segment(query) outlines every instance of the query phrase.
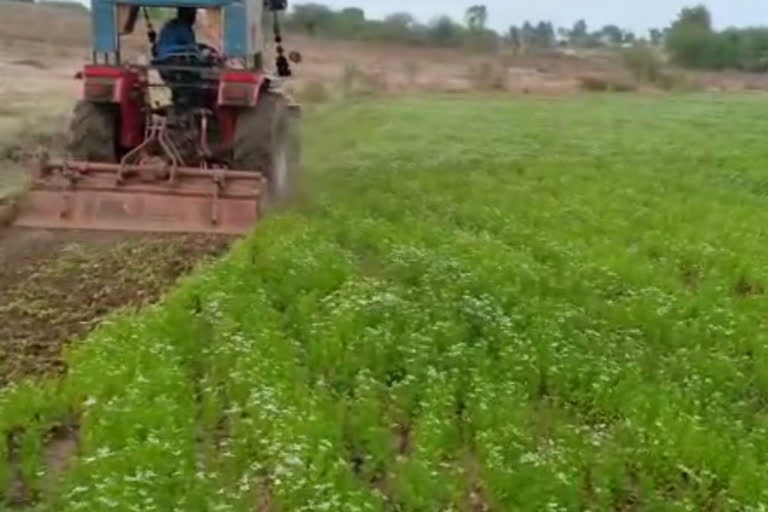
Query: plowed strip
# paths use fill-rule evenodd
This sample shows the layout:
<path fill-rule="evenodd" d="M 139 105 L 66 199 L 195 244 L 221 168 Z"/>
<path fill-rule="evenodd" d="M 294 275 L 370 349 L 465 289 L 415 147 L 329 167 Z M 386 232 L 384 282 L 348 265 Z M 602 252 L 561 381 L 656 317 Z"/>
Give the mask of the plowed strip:
<path fill-rule="evenodd" d="M 64 344 L 88 332 L 105 315 L 114 309 L 153 301 L 181 275 L 187 272 L 202 258 L 218 255 L 227 249 L 227 238 L 206 236 L 153 236 L 12 230 L 4 230 L 0 235 L 0 387 L 25 377 L 64 371 L 60 356 Z"/>

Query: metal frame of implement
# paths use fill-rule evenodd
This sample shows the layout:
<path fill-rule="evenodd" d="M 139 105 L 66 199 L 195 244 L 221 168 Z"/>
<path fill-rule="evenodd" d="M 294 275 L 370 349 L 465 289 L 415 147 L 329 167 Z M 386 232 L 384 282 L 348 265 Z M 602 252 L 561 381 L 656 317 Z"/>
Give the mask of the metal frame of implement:
<path fill-rule="evenodd" d="M 238 235 L 248 232 L 261 217 L 267 182 L 259 172 L 181 167 L 98 163 L 48 160 L 45 154 L 40 159 L 32 186 L 26 195 L 16 225 L 22 227 L 58 229 L 80 229 L 110 231 L 132 231 L 170 233 L 206 233 L 228 235 Z"/>

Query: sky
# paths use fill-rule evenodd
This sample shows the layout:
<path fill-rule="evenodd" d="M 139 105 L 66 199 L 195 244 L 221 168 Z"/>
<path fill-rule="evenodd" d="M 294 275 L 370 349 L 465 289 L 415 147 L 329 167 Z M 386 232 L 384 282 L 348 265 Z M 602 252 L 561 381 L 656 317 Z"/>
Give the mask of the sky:
<path fill-rule="evenodd" d="M 641 32 L 653 27 L 663 27 L 669 25 L 683 7 L 703 3 L 699 0 L 541 0 L 436 0 L 312 0 L 337 8 L 351 6 L 362 7 L 369 18 L 379 18 L 396 11 L 409 12 L 422 21 L 427 21 L 439 14 L 448 14 L 457 19 L 462 19 L 465 8 L 473 3 L 485 4 L 489 11 L 489 24 L 492 28 L 505 31 L 511 24 L 521 24 L 526 20 L 536 21 L 543 20 L 552 21 L 556 27 L 561 26 L 571 27 L 578 18 L 585 18 L 591 30 L 610 24 L 616 24 L 625 29 Z M 715 26 L 721 28 L 729 26 L 768 25 L 768 3 L 763 0 L 704 0 L 705 4 L 710 8 Z M 302 0 L 298 3 L 303 3 L 310 0 Z"/>

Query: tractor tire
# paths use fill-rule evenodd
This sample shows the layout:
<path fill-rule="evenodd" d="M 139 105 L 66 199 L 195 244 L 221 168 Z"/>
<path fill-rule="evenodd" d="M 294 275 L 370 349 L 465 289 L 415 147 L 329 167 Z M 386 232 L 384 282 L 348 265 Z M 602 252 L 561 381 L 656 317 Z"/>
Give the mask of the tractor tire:
<path fill-rule="evenodd" d="M 262 170 L 268 181 L 269 200 L 281 202 L 287 200 L 298 194 L 298 178 L 300 142 L 298 135 L 298 115 L 290 106 L 288 101 L 283 95 L 271 92 L 267 92 L 262 95 L 254 108 L 242 111 L 238 117 L 234 140 L 234 168 L 246 170 Z"/>
<path fill-rule="evenodd" d="M 108 104 L 99 104 L 86 101 L 79 101 L 75 107 L 69 130 L 69 141 L 67 147 L 70 157 L 76 160 L 105 163 L 113 163 L 117 161 L 116 143 L 117 121 L 117 114 L 114 105 Z"/>

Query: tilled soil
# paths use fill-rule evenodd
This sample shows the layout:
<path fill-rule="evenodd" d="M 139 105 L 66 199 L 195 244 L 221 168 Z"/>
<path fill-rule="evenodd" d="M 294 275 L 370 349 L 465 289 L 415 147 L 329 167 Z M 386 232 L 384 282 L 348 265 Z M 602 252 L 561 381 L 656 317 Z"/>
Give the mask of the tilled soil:
<path fill-rule="evenodd" d="M 51 232 L 8 229 L 0 232 L 0 387 L 27 377 L 60 373 L 66 370 L 60 356 L 65 344 L 86 334 L 110 311 L 127 306 L 136 306 L 154 301 L 183 274 L 191 270 L 201 259 L 219 255 L 227 249 L 230 239 L 213 236 L 161 236 L 91 233 Z"/>

